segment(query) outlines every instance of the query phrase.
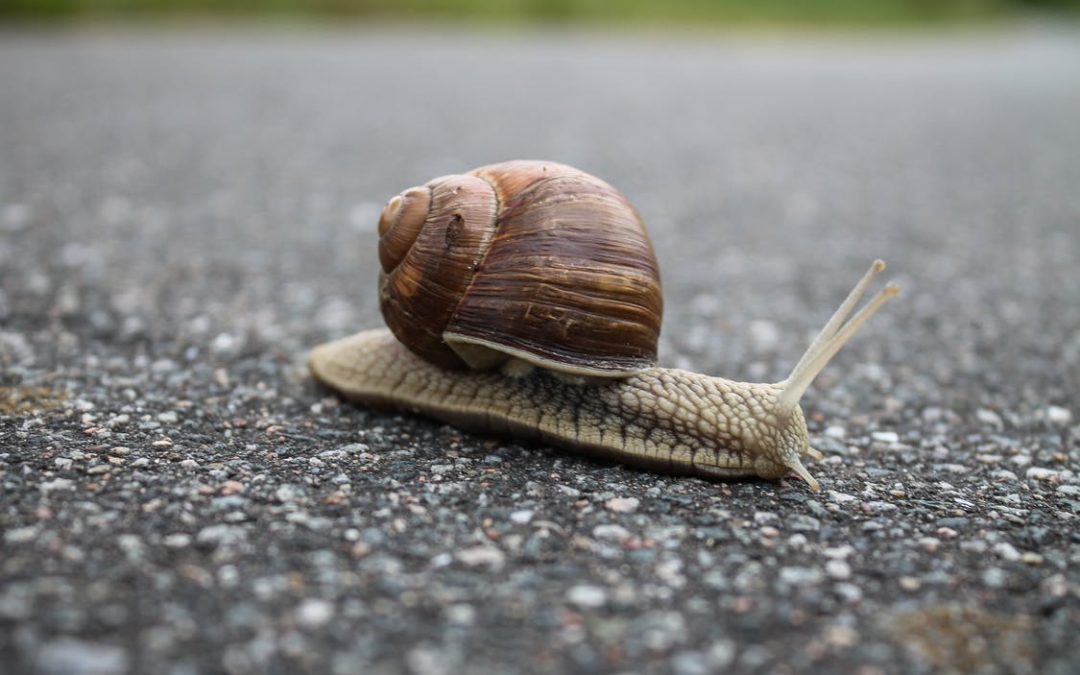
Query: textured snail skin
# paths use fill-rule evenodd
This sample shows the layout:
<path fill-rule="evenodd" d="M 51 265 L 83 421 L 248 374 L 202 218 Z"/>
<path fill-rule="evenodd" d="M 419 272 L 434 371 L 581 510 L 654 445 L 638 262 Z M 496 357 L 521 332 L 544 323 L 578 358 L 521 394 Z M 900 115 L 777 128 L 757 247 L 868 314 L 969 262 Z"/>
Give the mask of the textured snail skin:
<path fill-rule="evenodd" d="M 402 346 L 387 329 L 375 329 L 314 348 L 308 361 L 315 378 L 348 398 L 368 405 L 414 410 L 467 430 L 535 440 L 657 471 L 713 477 L 755 476 L 772 480 L 796 472 L 816 491 L 819 485 L 803 468 L 799 456 L 820 456 L 808 446 L 806 425 L 799 406 L 780 416 L 770 410 L 783 390 L 782 384 L 740 383 L 677 369 L 651 368 L 629 377 L 596 384 L 577 384 L 537 368 L 520 377 L 497 372 L 447 370 L 426 362 Z"/>

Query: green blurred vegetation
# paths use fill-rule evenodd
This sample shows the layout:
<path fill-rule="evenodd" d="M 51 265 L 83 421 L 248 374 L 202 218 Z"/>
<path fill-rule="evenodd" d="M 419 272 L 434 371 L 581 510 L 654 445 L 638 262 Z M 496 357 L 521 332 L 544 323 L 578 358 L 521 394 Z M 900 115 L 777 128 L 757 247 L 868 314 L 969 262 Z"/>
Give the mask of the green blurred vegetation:
<path fill-rule="evenodd" d="M 888 24 L 938 23 L 1015 17 L 1036 13 L 1080 13 L 1080 0 L 113 0 L 0 0 L 0 17 L 42 20 L 55 19 L 94 19 L 231 16 L 277 18 L 339 18 L 344 17 L 413 20 L 542 21 L 591 22 L 611 20 L 620 22 L 707 23 Z"/>

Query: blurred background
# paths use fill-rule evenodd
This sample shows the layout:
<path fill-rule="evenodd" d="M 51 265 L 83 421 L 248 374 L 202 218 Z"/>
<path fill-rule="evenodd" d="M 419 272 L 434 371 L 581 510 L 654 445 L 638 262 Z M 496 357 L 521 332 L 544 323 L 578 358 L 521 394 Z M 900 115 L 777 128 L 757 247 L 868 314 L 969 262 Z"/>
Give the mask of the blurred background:
<path fill-rule="evenodd" d="M 464 20 L 486 22 L 581 22 L 614 21 L 626 23 L 661 22 L 675 24 L 797 24 L 900 25 L 999 20 L 1036 15 L 1073 14 L 1080 8 L 1080 0 L 669 0 L 665 2 L 642 0 L 7 0 L 0 4 L 0 14 L 23 19 L 51 20 L 220 16 L 297 19 L 332 18 L 414 20 Z"/>

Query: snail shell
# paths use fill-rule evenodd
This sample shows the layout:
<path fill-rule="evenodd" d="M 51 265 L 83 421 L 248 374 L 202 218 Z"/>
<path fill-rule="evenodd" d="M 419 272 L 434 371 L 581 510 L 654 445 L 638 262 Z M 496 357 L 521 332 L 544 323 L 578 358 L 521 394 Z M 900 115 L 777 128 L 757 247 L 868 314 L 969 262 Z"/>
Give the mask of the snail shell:
<path fill-rule="evenodd" d="M 655 254 L 642 221 L 625 197 L 604 181 L 569 166 L 549 162 L 511 161 L 434 179 L 423 186 L 406 190 L 388 202 L 379 220 L 380 306 L 389 329 L 409 350 L 441 368 L 490 369 L 513 357 L 553 371 L 595 377 L 621 377 L 655 365 L 662 312 L 662 294 Z"/>

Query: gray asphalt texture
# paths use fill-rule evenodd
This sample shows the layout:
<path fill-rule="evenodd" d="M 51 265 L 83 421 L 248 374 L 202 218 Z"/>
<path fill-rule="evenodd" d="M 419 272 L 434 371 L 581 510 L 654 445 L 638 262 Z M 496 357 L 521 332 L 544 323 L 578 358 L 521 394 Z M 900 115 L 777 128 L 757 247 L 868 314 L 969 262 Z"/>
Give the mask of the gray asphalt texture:
<path fill-rule="evenodd" d="M 413 32 L 111 31 L 0 35 L 0 660 L 6 672 L 618 673 L 847 672 L 1077 673 L 1080 664 L 1080 322 L 1080 39 L 1053 26 L 979 34 L 833 39 L 471 32 L 460 28 Z M 374 224 L 382 202 L 405 187 L 490 162 L 519 157 L 564 161 L 606 178 L 632 199 L 650 226 L 664 275 L 666 310 L 662 363 L 745 380 L 781 380 L 872 258 L 884 257 L 904 293 L 871 322 L 803 397 L 813 442 L 827 457 L 809 466 L 824 487 L 818 495 L 796 480 L 721 482 L 659 476 L 542 447 L 471 435 L 420 417 L 359 409 L 310 382 L 303 355 L 312 345 L 378 324 Z"/>

